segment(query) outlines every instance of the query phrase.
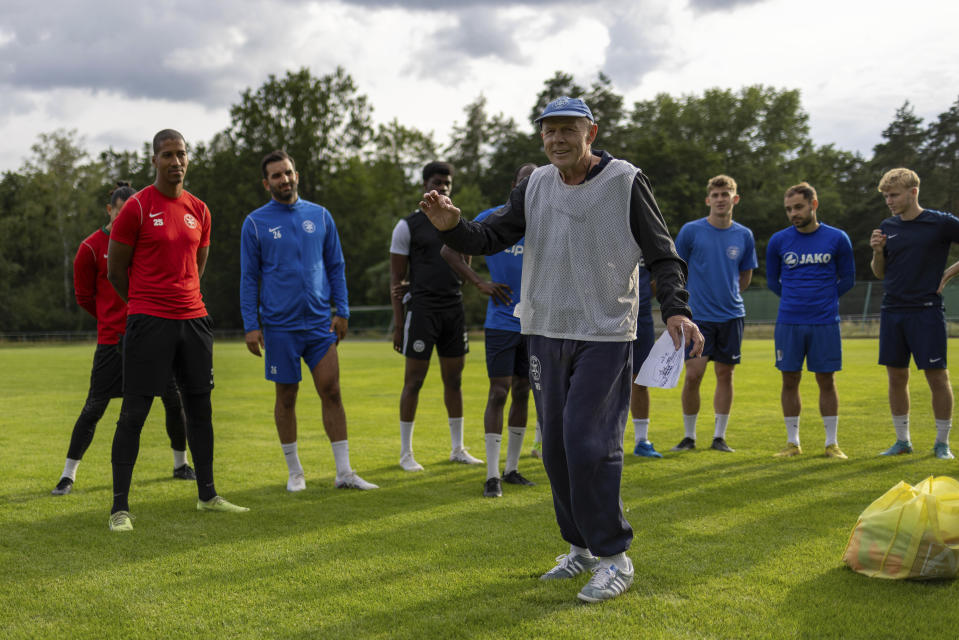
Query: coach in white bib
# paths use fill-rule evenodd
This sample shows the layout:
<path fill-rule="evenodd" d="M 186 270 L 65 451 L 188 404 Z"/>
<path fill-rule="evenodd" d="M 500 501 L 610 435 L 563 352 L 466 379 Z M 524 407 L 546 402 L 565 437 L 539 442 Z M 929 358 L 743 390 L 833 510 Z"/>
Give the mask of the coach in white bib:
<path fill-rule="evenodd" d="M 465 222 L 448 197 L 430 191 L 420 204 L 448 246 L 467 255 L 490 254 L 505 249 L 526 235 L 520 304 L 516 311 L 529 342 L 531 384 L 543 413 L 543 461 L 551 483 L 557 522 L 570 549 L 542 579 L 567 579 L 591 571 L 593 575 L 578 597 L 589 602 L 605 600 L 623 593 L 631 585 L 635 571 L 627 554 L 633 531 L 623 515 L 620 493 L 623 458 L 622 445 L 630 395 L 632 342 L 636 334 L 639 257 L 655 278 L 663 317 L 678 349 L 685 335 L 695 354 L 702 351 L 702 336 L 691 321 L 685 288 L 685 263 L 678 257 L 645 175 L 629 163 L 590 148 L 598 130 L 589 107 L 580 99 L 563 98 L 552 101 L 537 119 L 549 165 L 541 167 L 512 191 L 508 204 L 479 223 Z"/>

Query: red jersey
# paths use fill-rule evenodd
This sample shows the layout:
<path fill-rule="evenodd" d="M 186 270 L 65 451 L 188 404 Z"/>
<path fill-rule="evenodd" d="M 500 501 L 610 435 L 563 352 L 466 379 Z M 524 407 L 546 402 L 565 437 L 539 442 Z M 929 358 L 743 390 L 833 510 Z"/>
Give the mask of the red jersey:
<path fill-rule="evenodd" d="M 93 233 L 81 243 L 74 261 L 74 286 L 77 303 L 97 320 L 98 344 L 117 344 L 125 331 L 127 306 L 107 278 L 107 252 L 110 234 L 101 228 Z"/>
<path fill-rule="evenodd" d="M 190 319 L 206 316 L 207 312 L 202 299 L 197 261 L 197 250 L 210 244 L 211 216 L 206 204 L 185 190 L 178 198 L 168 198 L 151 185 L 130 197 L 113 223 L 111 238 L 134 248 L 129 272 L 128 309 L 129 314 L 146 314 L 169 319 Z"/>

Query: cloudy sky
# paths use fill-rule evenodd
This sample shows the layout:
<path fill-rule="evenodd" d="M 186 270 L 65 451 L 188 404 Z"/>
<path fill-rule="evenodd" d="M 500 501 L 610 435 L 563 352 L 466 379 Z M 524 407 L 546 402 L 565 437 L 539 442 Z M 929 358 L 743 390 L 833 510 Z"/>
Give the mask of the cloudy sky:
<path fill-rule="evenodd" d="M 61 128 L 78 130 L 88 150 L 137 149 L 159 129 L 173 126 L 191 141 L 206 141 L 229 124 L 228 110 L 243 89 L 259 87 L 268 76 L 308 66 L 317 77 L 342 66 L 353 76 L 361 93 L 369 96 L 377 123 L 393 120 L 431 132 L 443 143 L 453 123 L 463 121 L 463 107 L 482 93 L 490 110 L 524 120 L 545 80 L 561 69 L 587 87 L 603 71 L 629 104 L 665 92 L 680 96 L 716 86 L 735 89 L 755 83 L 800 90 L 815 142 L 869 154 L 898 108 L 907 98 L 927 123 L 959 99 L 959 3 L 940 0 L 805 0 L 526 0 L 396 1 L 386 0 L 167 0 L 161 4 L 121 0 L 3 0 L 0 4 L 0 171 L 21 168 L 39 134 Z"/>

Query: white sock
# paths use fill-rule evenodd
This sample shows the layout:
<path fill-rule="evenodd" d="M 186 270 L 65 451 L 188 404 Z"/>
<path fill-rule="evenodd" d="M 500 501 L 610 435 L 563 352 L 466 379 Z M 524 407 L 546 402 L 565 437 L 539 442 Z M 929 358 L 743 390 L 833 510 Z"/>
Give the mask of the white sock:
<path fill-rule="evenodd" d="M 173 449 L 174 468 L 179 468 L 187 464 L 187 458 L 186 451 L 180 451 Z"/>
<path fill-rule="evenodd" d="M 825 432 L 825 446 L 838 445 L 837 433 L 838 429 L 838 416 L 822 416 Z"/>
<path fill-rule="evenodd" d="M 633 422 L 635 434 L 635 445 L 648 440 L 648 429 L 650 420 L 648 419 L 633 419 Z"/>
<path fill-rule="evenodd" d="M 910 441 L 909 418 L 909 414 L 903 415 L 893 415 L 892 418 L 897 440 L 902 441 Z"/>
<path fill-rule="evenodd" d="M 614 565 L 625 570 L 629 565 L 629 561 L 624 551 L 620 553 L 612 556 L 600 558 L 600 566 L 607 567 L 611 565 Z"/>
<path fill-rule="evenodd" d="M 725 439 L 725 435 L 729 419 L 729 414 L 715 414 L 715 425 L 714 438 L 721 438 Z"/>
<path fill-rule="evenodd" d="M 405 422 L 400 420 L 401 450 L 401 457 L 407 454 L 412 454 L 412 438 L 414 427 L 414 421 Z"/>
<path fill-rule="evenodd" d="M 348 440 L 344 439 L 336 442 L 331 442 L 331 445 L 334 457 L 337 477 L 342 477 L 349 474 L 352 470 L 349 459 L 349 455 Z"/>
<path fill-rule="evenodd" d="M 593 557 L 593 555 L 588 548 L 583 548 L 570 544 L 570 555 L 579 555 L 589 557 Z"/>
<path fill-rule="evenodd" d="M 542 442 L 542 426 L 539 420 L 537 420 L 535 430 L 534 445 Z"/>
<path fill-rule="evenodd" d="M 787 442 L 800 446 L 799 429 L 799 423 L 800 419 L 799 416 L 793 416 L 789 417 L 784 417 L 784 420 L 787 433 Z"/>
<path fill-rule="evenodd" d="M 296 441 L 286 444 L 280 443 L 288 466 L 289 475 L 292 475 L 296 473 L 304 473 L 298 457 L 297 448 L 297 442 Z"/>
<path fill-rule="evenodd" d="M 464 448 L 463 435 L 464 417 L 460 417 L 456 418 L 448 418 L 451 441 L 451 451 L 454 452 Z"/>
<path fill-rule="evenodd" d="M 485 446 L 487 461 L 487 479 L 500 477 L 499 470 L 499 462 L 502 434 L 490 433 L 485 433 Z"/>
<path fill-rule="evenodd" d="M 65 477 L 69 478 L 73 481 L 75 481 L 76 471 L 79 464 L 81 460 L 77 460 L 66 458 L 65 465 L 61 477 Z"/>
<path fill-rule="evenodd" d="M 949 442 L 949 436 L 951 428 L 951 419 L 943 420 L 936 419 L 935 422 L 937 433 L 936 441 L 948 444 Z"/>
<path fill-rule="evenodd" d="M 685 437 L 695 440 L 696 438 L 696 425 L 698 414 L 683 414 L 683 421 L 685 433 Z"/>
<path fill-rule="evenodd" d="M 505 473 L 518 470 L 518 464 L 522 449 L 525 437 L 526 427 L 508 427 L 508 441 L 507 452 L 504 470 Z"/>

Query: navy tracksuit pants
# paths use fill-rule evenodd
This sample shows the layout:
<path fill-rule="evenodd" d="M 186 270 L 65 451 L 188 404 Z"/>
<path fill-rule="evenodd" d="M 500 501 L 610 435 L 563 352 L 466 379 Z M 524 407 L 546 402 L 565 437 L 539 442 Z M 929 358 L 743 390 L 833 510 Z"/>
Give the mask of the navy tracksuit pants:
<path fill-rule="evenodd" d="M 632 539 L 632 530 L 623 513 L 620 491 L 623 462 L 623 442 L 631 389 L 632 342 L 596 342 L 549 338 L 532 334 L 529 339 L 530 379 L 536 401 L 542 412 L 542 449 L 544 466 L 550 480 L 556 516 L 562 537 L 571 544 L 587 548 L 596 556 L 610 556 L 628 550 Z"/>

